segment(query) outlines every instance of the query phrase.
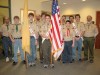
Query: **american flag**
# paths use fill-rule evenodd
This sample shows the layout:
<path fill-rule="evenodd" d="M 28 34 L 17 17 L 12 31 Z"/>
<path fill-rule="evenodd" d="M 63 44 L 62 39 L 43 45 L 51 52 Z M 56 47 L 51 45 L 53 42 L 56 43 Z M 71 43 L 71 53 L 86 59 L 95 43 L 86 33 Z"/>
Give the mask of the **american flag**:
<path fill-rule="evenodd" d="M 52 42 L 52 53 L 54 54 L 54 58 L 57 59 L 59 57 L 63 50 L 63 46 L 62 48 L 63 44 L 63 40 L 61 32 L 60 19 L 59 9 L 58 5 L 58 1 L 57 0 L 53 0 L 52 5 L 52 13 L 51 20 L 52 28 L 50 34 L 50 35 Z"/>

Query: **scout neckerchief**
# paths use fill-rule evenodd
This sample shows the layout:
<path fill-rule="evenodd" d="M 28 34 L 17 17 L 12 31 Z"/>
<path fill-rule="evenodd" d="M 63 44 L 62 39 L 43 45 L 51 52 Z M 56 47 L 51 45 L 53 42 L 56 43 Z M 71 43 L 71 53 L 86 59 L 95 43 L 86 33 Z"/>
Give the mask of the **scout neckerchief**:
<path fill-rule="evenodd" d="M 68 27 L 66 32 L 67 34 L 67 36 L 70 36 L 70 29 Z"/>
<path fill-rule="evenodd" d="M 87 22 L 88 28 L 89 29 L 91 22 Z"/>
<path fill-rule="evenodd" d="M 16 32 L 18 32 L 18 24 L 16 24 Z"/>
<path fill-rule="evenodd" d="M 7 32 L 9 29 L 9 25 L 5 25 L 7 26 Z"/>

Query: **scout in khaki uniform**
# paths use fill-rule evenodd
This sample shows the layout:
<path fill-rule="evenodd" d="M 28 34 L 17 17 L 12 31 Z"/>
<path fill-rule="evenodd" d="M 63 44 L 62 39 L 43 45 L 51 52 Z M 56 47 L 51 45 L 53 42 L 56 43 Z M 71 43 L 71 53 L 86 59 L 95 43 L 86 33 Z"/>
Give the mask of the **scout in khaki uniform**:
<path fill-rule="evenodd" d="M 62 30 L 63 34 L 64 42 L 64 49 L 62 55 L 62 62 L 65 63 L 68 61 L 68 63 L 72 63 L 72 59 L 71 61 L 72 55 L 72 47 L 74 47 L 74 36 L 75 38 L 74 32 L 72 28 L 71 23 L 68 19 L 66 22 L 66 28 Z"/>
<path fill-rule="evenodd" d="M 50 40 L 49 31 L 51 27 L 50 19 L 50 15 L 46 15 L 46 20 L 45 24 L 41 27 L 41 31 L 40 34 L 42 37 L 42 44 L 41 48 L 43 52 L 43 57 L 44 59 L 43 60 L 44 68 L 47 68 L 49 65 L 52 67 L 54 67 L 54 64 L 52 64 L 50 65 L 51 60 L 51 44 Z"/>
<path fill-rule="evenodd" d="M 84 56 L 85 60 L 88 60 L 88 56 L 91 64 L 92 62 L 93 64 L 94 54 L 94 49 L 95 39 L 98 33 L 98 31 L 96 25 L 92 23 L 92 17 L 91 16 L 87 16 L 87 23 L 85 25 L 85 29 L 84 40 L 83 45 L 84 43 Z M 88 54 L 88 52 L 89 52 L 89 53 Z"/>
<path fill-rule="evenodd" d="M 29 13 L 28 15 L 29 19 L 29 23 L 30 27 L 29 25 L 30 37 L 30 50 L 31 48 L 30 54 L 27 55 L 28 59 L 28 62 L 29 66 L 35 66 L 36 64 L 35 65 L 36 53 L 36 45 L 38 37 L 38 27 L 34 21 L 33 22 L 34 14 L 33 13 Z"/>
<path fill-rule="evenodd" d="M 45 13 L 42 13 L 40 17 L 39 14 L 36 18 L 36 25 L 38 26 L 39 30 L 39 32 L 41 32 L 41 28 L 44 24 L 45 22 Z M 42 38 L 40 34 L 39 35 L 38 41 L 39 43 L 39 53 L 40 59 L 40 63 L 43 63 L 43 52 L 41 48 L 42 42 Z"/>
<path fill-rule="evenodd" d="M 22 32 L 22 26 L 19 22 L 19 17 L 18 16 L 14 16 L 14 23 L 11 28 L 12 32 L 11 30 L 12 37 L 11 35 L 13 46 L 14 44 L 14 54 L 13 61 L 14 59 L 13 65 L 16 65 L 18 62 L 17 54 L 18 52 L 18 48 L 19 48 L 21 56 L 21 59 L 24 64 L 25 62 L 24 53 L 22 49 L 22 34 L 21 36 Z"/>
<path fill-rule="evenodd" d="M 84 23 L 82 22 L 80 22 L 80 15 L 78 14 L 76 14 L 75 17 L 76 22 L 74 23 L 75 25 L 74 27 L 72 22 L 72 24 L 75 34 L 75 45 L 72 50 L 72 60 L 73 62 L 76 58 L 76 49 L 78 49 L 78 61 L 81 61 L 82 57 L 81 59 L 81 55 L 82 51 L 81 53 L 82 49 L 82 45 L 83 41 L 81 40 L 83 40 L 82 36 L 83 36 L 85 30 L 84 27 Z"/>
<path fill-rule="evenodd" d="M 11 28 L 10 30 L 11 23 L 10 25 L 9 18 L 8 17 L 4 17 L 4 20 L 5 22 L 1 27 L 2 38 L 3 37 L 2 39 L 4 51 L 6 59 L 6 62 L 10 61 L 9 60 L 8 55 L 9 47 L 11 51 L 11 55 L 12 53 L 12 44 L 11 40 L 9 36 L 10 34 L 10 32 Z"/>

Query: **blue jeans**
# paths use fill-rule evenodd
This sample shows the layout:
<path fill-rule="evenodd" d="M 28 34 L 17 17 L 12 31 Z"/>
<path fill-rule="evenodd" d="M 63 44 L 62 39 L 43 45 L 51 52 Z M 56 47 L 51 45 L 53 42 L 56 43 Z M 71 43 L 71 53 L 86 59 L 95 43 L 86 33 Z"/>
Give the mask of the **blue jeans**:
<path fill-rule="evenodd" d="M 8 57 L 8 52 L 10 47 L 11 53 L 12 55 L 12 43 L 9 37 L 7 37 L 3 36 L 3 39 L 2 39 L 4 51 L 6 57 Z"/>
<path fill-rule="evenodd" d="M 78 60 L 81 59 L 81 55 L 82 47 L 82 39 L 80 38 L 79 40 L 75 40 L 75 47 L 72 48 L 72 59 L 75 59 L 76 57 L 76 50 L 78 47 Z"/>
<path fill-rule="evenodd" d="M 72 41 L 64 41 L 64 49 L 62 55 L 62 62 L 66 63 L 67 61 L 70 62 L 71 62 L 72 52 Z"/>
<path fill-rule="evenodd" d="M 22 49 L 22 39 L 15 39 L 14 48 L 14 55 L 13 59 L 15 62 L 19 62 L 18 61 L 17 55 L 18 49 L 19 48 L 21 56 L 21 59 L 22 61 L 25 60 L 24 55 L 24 53 Z"/>
<path fill-rule="evenodd" d="M 35 61 L 36 55 L 36 51 L 35 40 L 34 36 L 31 36 L 30 39 L 30 54 L 27 54 L 28 62 L 29 63 L 31 63 Z"/>

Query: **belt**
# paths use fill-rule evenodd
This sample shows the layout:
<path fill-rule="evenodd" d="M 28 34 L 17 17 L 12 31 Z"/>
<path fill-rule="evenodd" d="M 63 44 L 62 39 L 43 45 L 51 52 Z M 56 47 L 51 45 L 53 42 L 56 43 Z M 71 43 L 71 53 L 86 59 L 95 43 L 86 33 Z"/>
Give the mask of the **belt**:
<path fill-rule="evenodd" d="M 3 36 L 1 37 L 10 38 L 7 36 Z"/>
<path fill-rule="evenodd" d="M 86 38 L 95 38 L 93 37 L 83 37 Z"/>
<path fill-rule="evenodd" d="M 79 36 L 74 36 L 77 38 L 79 38 Z"/>
<path fill-rule="evenodd" d="M 20 38 L 13 38 L 16 39 L 22 39 L 22 37 L 18 37 Z"/>
<path fill-rule="evenodd" d="M 30 36 L 30 38 L 34 38 L 34 36 Z"/>

